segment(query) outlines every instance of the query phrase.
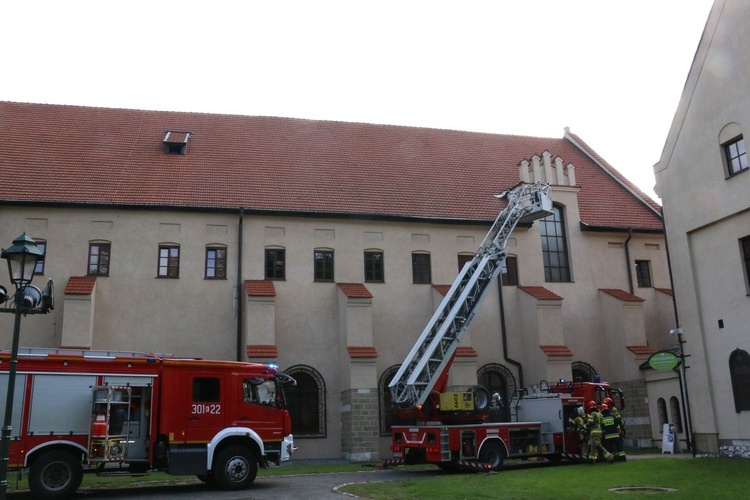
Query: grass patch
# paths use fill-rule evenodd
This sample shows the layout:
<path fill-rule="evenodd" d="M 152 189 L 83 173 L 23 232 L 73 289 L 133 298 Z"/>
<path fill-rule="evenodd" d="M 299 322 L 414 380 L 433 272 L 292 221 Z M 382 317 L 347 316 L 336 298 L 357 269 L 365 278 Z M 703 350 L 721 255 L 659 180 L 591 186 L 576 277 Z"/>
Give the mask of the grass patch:
<path fill-rule="evenodd" d="M 678 491 L 672 493 L 636 492 L 628 493 L 628 498 L 651 497 L 655 494 L 667 495 L 671 498 L 743 498 L 750 489 L 750 461 L 720 458 L 678 459 L 670 457 L 628 461 L 624 463 L 549 467 L 519 470 L 508 470 L 493 474 L 457 474 L 433 477 L 428 480 L 413 480 L 349 485 L 339 490 L 372 500 L 453 499 L 591 499 L 617 495 L 609 490 L 616 487 L 629 486 L 674 488 Z"/>

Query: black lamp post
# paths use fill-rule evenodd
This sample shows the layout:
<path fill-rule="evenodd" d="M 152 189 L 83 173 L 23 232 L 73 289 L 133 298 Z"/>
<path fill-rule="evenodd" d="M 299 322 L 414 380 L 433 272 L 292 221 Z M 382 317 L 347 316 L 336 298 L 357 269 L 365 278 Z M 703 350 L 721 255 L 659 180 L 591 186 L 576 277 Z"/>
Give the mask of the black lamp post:
<path fill-rule="evenodd" d="M 36 245 L 35 241 L 24 233 L 16 239 L 11 247 L 3 250 L 0 257 L 7 260 L 10 279 L 16 289 L 14 296 L 14 306 L 12 310 L 15 314 L 11 355 L 9 370 L 4 423 L 2 429 L 2 442 L 0 468 L 0 499 L 5 500 L 7 489 L 7 474 L 12 426 L 13 405 L 20 331 L 21 315 L 30 312 L 38 305 L 42 298 L 38 288 L 30 286 L 37 262 L 43 257 L 43 253 Z M 0 286 L 0 298 L 7 300 L 7 292 Z"/>

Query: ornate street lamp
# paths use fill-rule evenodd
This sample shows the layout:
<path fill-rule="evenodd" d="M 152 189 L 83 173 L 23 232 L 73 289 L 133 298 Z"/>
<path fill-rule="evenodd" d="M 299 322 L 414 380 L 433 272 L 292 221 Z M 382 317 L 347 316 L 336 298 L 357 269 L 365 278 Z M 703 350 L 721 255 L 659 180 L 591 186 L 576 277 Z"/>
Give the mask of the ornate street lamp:
<path fill-rule="evenodd" d="M 0 459 L 0 499 L 5 500 L 7 488 L 7 474 L 12 426 L 13 405 L 19 342 L 21 316 L 29 312 L 42 301 L 42 295 L 38 288 L 30 286 L 37 263 L 43 257 L 43 253 L 36 245 L 35 241 L 25 233 L 13 241 L 13 245 L 3 250 L 0 257 L 7 260 L 10 279 L 16 289 L 14 297 L 14 325 L 11 355 L 9 370 L 4 423 L 2 430 L 2 445 Z M 7 293 L 4 288 L 0 287 L 0 299 L 7 298 Z"/>

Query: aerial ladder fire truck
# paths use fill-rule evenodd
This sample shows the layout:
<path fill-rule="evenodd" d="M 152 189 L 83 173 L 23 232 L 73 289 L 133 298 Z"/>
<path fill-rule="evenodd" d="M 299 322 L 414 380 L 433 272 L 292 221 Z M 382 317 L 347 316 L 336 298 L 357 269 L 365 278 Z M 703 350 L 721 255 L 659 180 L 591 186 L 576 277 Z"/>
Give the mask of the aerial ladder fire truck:
<path fill-rule="evenodd" d="M 552 214 L 552 203 L 549 184 L 538 182 L 533 184 L 521 184 L 496 196 L 507 199 L 507 205 L 497 217 L 472 260 L 466 263 L 399 369 L 389 384 L 395 424 L 391 430 L 391 448 L 393 458 L 385 461 L 386 466 L 405 464 L 432 463 L 444 469 L 467 468 L 499 470 L 506 458 L 528 458 L 541 456 L 555 462 L 563 458 L 582 459 L 580 437 L 577 431 L 567 428 L 568 419 L 574 417 L 576 408 L 591 400 L 601 401 L 608 397 L 618 397 L 620 407 L 625 406 L 621 391 L 611 388 L 605 383 L 560 381 L 551 386 L 543 381 L 536 388 L 519 390 L 509 401 L 511 422 L 496 422 L 500 403 L 497 395 L 490 395 L 485 387 L 475 386 L 464 392 L 447 392 L 448 375 L 456 350 L 501 270 L 507 255 L 506 245 L 508 238 L 518 224 L 527 224 Z"/>

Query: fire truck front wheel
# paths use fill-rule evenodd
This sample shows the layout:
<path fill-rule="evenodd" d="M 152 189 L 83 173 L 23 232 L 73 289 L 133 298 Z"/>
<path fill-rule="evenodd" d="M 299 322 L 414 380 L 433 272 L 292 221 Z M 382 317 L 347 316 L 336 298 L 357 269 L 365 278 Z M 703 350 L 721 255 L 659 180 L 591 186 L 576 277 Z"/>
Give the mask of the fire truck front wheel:
<path fill-rule="evenodd" d="M 242 446 L 230 446 L 221 452 L 214 461 L 212 477 L 215 482 L 221 489 L 230 490 L 247 488 L 252 484 L 257 474 L 258 465 L 257 460 L 252 451 Z"/>
<path fill-rule="evenodd" d="M 36 459 L 30 469 L 28 480 L 30 490 L 36 499 L 55 499 L 68 498 L 77 490 L 81 483 L 83 475 L 81 462 L 72 453 L 62 450 L 56 450 L 44 454 Z"/>
<path fill-rule="evenodd" d="M 493 472 L 501 470 L 506 454 L 504 447 L 499 442 L 493 441 L 489 441 L 482 446 L 479 457 L 480 462 L 488 464 Z"/>

